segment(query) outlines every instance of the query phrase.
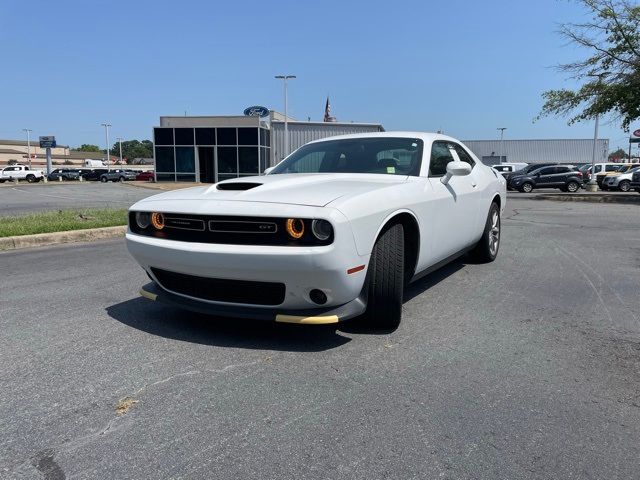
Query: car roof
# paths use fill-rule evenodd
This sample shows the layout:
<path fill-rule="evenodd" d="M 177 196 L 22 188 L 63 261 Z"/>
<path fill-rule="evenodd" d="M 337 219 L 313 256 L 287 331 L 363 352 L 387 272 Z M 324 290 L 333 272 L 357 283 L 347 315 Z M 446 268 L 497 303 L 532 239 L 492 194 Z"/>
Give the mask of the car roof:
<path fill-rule="evenodd" d="M 375 138 L 419 138 L 426 142 L 430 142 L 438 140 L 452 141 L 458 143 L 463 143 L 463 142 L 455 138 L 436 133 L 411 131 L 387 131 L 383 132 L 373 132 L 357 134 L 339 135 L 316 140 L 309 142 L 310 143 L 319 143 L 328 141 L 352 139 Z"/>

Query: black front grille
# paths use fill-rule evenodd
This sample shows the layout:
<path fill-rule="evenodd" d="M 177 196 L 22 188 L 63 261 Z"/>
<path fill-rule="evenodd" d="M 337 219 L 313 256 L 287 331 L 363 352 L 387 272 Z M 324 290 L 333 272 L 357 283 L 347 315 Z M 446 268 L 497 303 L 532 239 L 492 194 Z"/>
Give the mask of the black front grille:
<path fill-rule="evenodd" d="M 162 287 L 168 290 L 185 295 L 206 300 L 233 303 L 276 306 L 283 303 L 285 296 L 286 288 L 283 283 L 221 279 L 196 276 L 178 273 L 152 267 L 151 270 Z"/>

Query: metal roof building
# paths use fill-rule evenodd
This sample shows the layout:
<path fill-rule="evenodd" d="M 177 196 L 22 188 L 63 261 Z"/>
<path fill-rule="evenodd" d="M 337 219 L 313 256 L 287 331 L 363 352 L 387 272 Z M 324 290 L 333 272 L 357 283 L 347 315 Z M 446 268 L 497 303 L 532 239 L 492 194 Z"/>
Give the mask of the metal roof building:
<path fill-rule="evenodd" d="M 339 135 L 355 134 L 377 132 L 385 132 L 382 124 L 356 123 L 320 122 L 288 121 L 288 127 L 290 150 L 292 152 L 298 148 L 311 141 Z M 272 140 L 271 147 L 271 165 L 274 165 L 284 158 L 284 122 L 272 120 L 271 125 L 271 136 Z"/>
<path fill-rule="evenodd" d="M 468 140 L 462 141 L 471 151 L 487 165 L 500 163 L 500 156 L 503 162 L 522 162 L 530 164 L 547 162 L 570 163 L 586 163 L 592 161 L 593 139 L 533 139 L 531 140 L 503 140 L 502 145 L 500 140 Z M 596 162 L 606 162 L 608 157 L 609 139 L 598 139 L 596 147 Z"/>

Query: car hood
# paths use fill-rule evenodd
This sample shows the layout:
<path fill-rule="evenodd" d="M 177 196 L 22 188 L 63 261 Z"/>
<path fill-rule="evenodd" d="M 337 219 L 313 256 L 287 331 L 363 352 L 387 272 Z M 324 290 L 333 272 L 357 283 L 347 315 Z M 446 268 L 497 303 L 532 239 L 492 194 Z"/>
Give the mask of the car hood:
<path fill-rule="evenodd" d="M 275 174 L 240 178 L 229 180 L 210 186 L 188 188 L 164 193 L 144 199 L 140 203 L 156 201 L 181 200 L 255 202 L 288 204 L 321 207 L 326 206 L 337 199 L 349 195 L 353 195 L 387 187 L 391 185 L 407 182 L 407 176 L 372 174 L 332 174 Z"/>

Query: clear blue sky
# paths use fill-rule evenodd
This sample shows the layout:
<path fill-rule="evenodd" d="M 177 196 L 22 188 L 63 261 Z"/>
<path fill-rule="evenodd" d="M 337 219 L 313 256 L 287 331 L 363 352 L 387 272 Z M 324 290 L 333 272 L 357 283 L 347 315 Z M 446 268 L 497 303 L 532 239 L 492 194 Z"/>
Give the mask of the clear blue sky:
<path fill-rule="evenodd" d="M 586 12 L 567 0 L 403 1 L 230 1 L 178 0 L 42 1 L 4 0 L 0 1 L 0 41 L 3 67 L 0 77 L 0 138 L 23 138 L 22 128 L 31 127 L 36 135 L 55 134 L 60 144 L 104 143 L 102 121 L 113 123 L 112 137 L 148 139 L 160 115 L 197 115 L 240 114 L 247 105 L 260 104 L 280 111 L 283 107 L 281 83 L 273 79 L 274 74 L 289 73 L 299 77 L 290 84 L 290 114 L 299 119 L 321 120 L 326 96 L 330 93 L 332 112 L 340 121 L 381 122 L 387 130 L 438 130 L 462 139 L 496 139 L 496 127 L 507 126 L 506 138 L 590 138 L 593 134 L 593 121 L 570 126 L 561 117 L 532 122 L 542 103 L 540 94 L 546 89 L 575 86 L 552 66 L 583 55 L 554 32 L 560 22 L 584 20 Z M 611 147 L 626 146 L 627 135 L 615 124 L 604 124 L 600 136 L 611 139 Z"/>

